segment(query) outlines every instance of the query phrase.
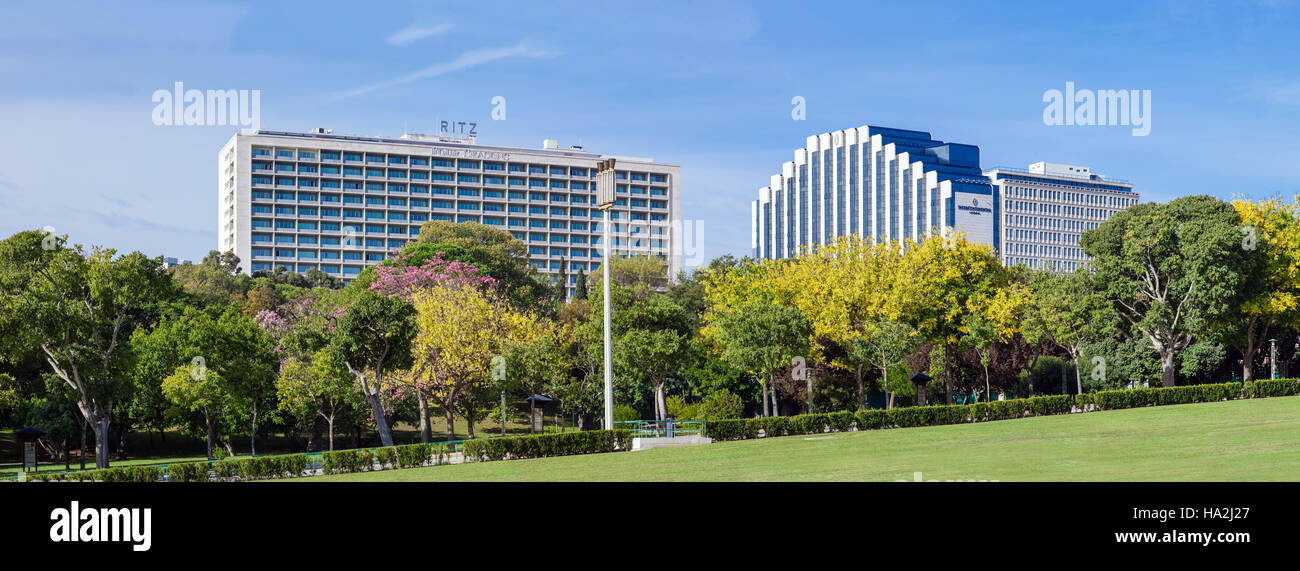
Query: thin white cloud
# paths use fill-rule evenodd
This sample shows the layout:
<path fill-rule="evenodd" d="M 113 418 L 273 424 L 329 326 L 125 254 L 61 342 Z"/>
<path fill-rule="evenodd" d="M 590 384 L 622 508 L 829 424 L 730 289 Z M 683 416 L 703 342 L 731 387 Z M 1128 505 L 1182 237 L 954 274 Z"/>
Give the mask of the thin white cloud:
<path fill-rule="evenodd" d="M 336 94 L 336 99 L 345 99 L 423 79 L 431 78 L 468 69 L 499 60 L 522 57 L 535 58 L 555 56 L 559 53 L 532 48 L 521 42 L 514 46 L 466 51 L 453 60 L 438 63 L 412 73 L 386 81 L 356 88 Z"/>
<path fill-rule="evenodd" d="M 1300 82 L 1288 81 L 1272 81 L 1262 85 L 1258 86 L 1254 89 L 1253 94 L 1257 99 L 1261 99 L 1270 103 L 1285 105 L 1300 105 Z"/>
<path fill-rule="evenodd" d="M 420 26 L 414 25 L 408 26 L 391 34 L 387 39 L 387 44 L 395 46 L 400 46 L 433 36 L 444 34 L 451 29 L 452 25 L 448 22 L 434 26 Z"/>

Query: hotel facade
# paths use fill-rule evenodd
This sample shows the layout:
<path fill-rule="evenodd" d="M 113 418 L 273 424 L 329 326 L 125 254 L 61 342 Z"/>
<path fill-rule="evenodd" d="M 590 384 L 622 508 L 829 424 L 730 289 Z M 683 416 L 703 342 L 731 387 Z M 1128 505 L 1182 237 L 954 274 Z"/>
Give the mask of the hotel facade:
<path fill-rule="evenodd" d="M 335 135 L 331 130 L 319 129 L 307 133 L 262 130 L 234 135 L 218 152 L 219 250 L 236 252 L 246 273 L 283 267 L 296 273 L 316 269 L 346 281 L 355 278 L 363 268 L 380 262 L 415 238 L 425 221 L 476 222 L 506 230 L 527 245 L 531 265 L 554 280 L 563 267 L 571 293 L 579 268 L 589 273 L 601 263 L 603 213 L 595 206 L 595 162 L 604 158 L 616 158 L 616 203 L 610 213 L 613 255 L 655 255 L 667 261 L 673 276 L 683 264 L 672 229 L 680 226 L 680 167 L 643 158 L 596 154 L 575 146 L 561 150 L 555 140 L 545 140 L 541 149 L 478 145 L 475 138 L 409 134 L 398 138 Z"/>
<path fill-rule="evenodd" d="M 985 174 L 999 189 L 1002 198 L 1003 228 L 1002 248 L 999 253 L 1004 265 L 1021 264 L 1036 268 L 1060 272 L 1070 272 L 1087 267 L 1090 259 L 1084 254 L 1080 242 L 1081 233 L 1097 227 L 1115 213 L 1137 203 L 1140 197 L 1128 182 L 1094 173 L 1086 166 L 1038 161 L 1025 170 L 1003 167 L 988 170 Z"/>
<path fill-rule="evenodd" d="M 978 146 L 935 140 L 928 132 L 869 126 L 808 136 L 805 147 L 794 151 L 794 160 L 783 164 L 781 174 L 773 175 L 751 204 L 751 254 L 758 259 L 779 259 L 795 256 L 846 235 L 857 235 L 878 242 L 918 242 L 930 236 L 959 232 L 972 242 L 990 245 L 1006 265 L 1020 264 L 1068 272 L 1087 263 L 1078 242 L 1080 232 L 1097 226 L 1111 215 L 1139 201 L 1132 184 L 1092 173 L 1088 167 L 1042 162 L 1024 170 L 1005 168 L 981 171 Z"/>

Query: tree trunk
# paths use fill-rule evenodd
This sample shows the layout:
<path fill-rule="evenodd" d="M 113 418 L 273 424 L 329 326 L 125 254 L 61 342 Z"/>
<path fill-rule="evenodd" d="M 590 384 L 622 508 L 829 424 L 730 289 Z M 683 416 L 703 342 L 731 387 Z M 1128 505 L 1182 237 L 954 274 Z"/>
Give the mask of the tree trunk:
<path fill-rule="evenodd" d="M 431 439 L 431 431 L 429 419 L 428 402 L 428 397 L 423 391 L 417 390 L 420 437 L 422 443 L 428 444 Z"/>
<path fill-rule="evenodd" d="M 214 457 L 213 453 L 216 437 L 215 428 L 210 418 L 209 414 L 205 411 L 205 421 L 207 429 L 206 456 L 209 462 L 213 461 Z"/>
<path fill-rule="evenodd" d="M 79 450 L 80 468 L 81 470 L 85 470 L 85 454 L 87 446 L 86 444 L 87 428 L 88 422 L 83 415 L 82 421 L 80 424 L 80 446 Z"/>
<path fill-rule="evenodd" d="M 1175 351 L 1166 345 L 1161 352 L 1162 370 L 1162 377 L 1161 381 L 1163 387 L 1172 387 L 1176 385 L 1176 372 L 1174 366 Z"/>
<path fill-rule="evenodd" d="M 506 431 L 507 423 L 507 407 L 505 391 L 501 391 L 500 396 L 501 400 L 500 407 L 500 426 L 501 436 L 505 437 L 507 433 Z"/>
<path fill-rule="evenodd" d="M 855 377 L 858 401 L 858 405 L 857 410 L 864 410 L 866 401 L 863 379 L 863 367 L 860 363 L 856 369 Z"/>
<path fill-rule="evenodd" d="M 655 381 L 655 391 L 657 420 L 662 421 L 667 419 L 666 400 L 666 390 L 665 392 L 666 379 L 660 378 Z"/>
<path fill-rule="evenodd" d="M 124 461 L 127 459 L 126 454 L 126 436 L 127 431 L 124 423 L 118 422 L 115 431 L 117 435 L 118 444 L 117 449 L 117 460 Z"/>
<path fill-rule="evenodd" d="M 65 471 L 71 471 L 70 464 L 70 457 L 68 443 L 68 439 L 66 436 L 63 441 L 63 455 L 65 462 Z"/>
<path fill-rule="evenodd" d="M 465 415 L 467 422 L 467 439 L 472 440 L 475 438 L 475 424 L 474 405 L 471 399 L 466 399 Z"/>
<path fill-rule="evenodd" d="M 328 445 L 330 451 L 334 451 L 334 416 L 330 416 L 326 419 L 328 426 Z"/>
<path fill-rule="evenodd" d="M 390 427 L 385 416 L 381 400 L 376 389 L 374 392 L 366 394 L 370 402 L 377 427 L 382 446 L 386 447 L 393 446 L 393 441 Z"/>
<path fill-rule="evenodd" d="M 991 385 L 988 370 L 988 365 L 982 363 L 985 375 L 986 381 L 986 396 L 987 402 L 992 402 Z"/>
<path fill-rule="evenodd" d="M 762 384 L 762 394 L 761 398 L 762 404 L 762 417 L 769 417 L 769 411 L 768 386 L 770 383 L 770 374 L 769 376 L 769 383 Z"/>
<path fill-rule="evenodd" d="M 1246 344 L 1243 352 L 1242 367 L 1242 374 L 1243 382 L 1251 382 L 1254 380 L 1253 369 L 1253 363 L 1255 354 L 1258 350 L 1258 340 L 1260 337 L 1256 335 L 1255 328 L 1258 317 L 1252 317 L 1246 328 Z"/>
<path fill-rule="evenodd" d="M 882 376 L 881 385 L 883 390 L 887 390 L 888 388 L 887 368 L 882 366 L 881 370 Z M 893 392 L 888 392 L 888 397 L 886 405 L 886 409 L 892 409 L 893 405 Z"/>
<path fill-rule="evenodd" d="M 449 404 L 444 406 L 446 424 L 447 426 L 446 431 L 446 440 L 450 441 L 454 440 L 454 420 L 453 409 Z"/>
<path fill-rule="evenodd" d="M 105 412 L 98 420 L 96 432 L 96 469 L 107 469 L 109 466 L 109 443 L 111 423 L 111 416 Z"/>
<path fill-rule="evenodd" d="M 257 417 L 257 400 L 255 394 L 252 399 L 252 418 L 250 440 L 250 456 L 256 456 Z"/>
<path fill-rule="evenodd" d="M 954 404 L 951 388 L 952 371 L 951 360 L 950 358 L 952 351 L 950 347 L 946 346 L 944 348 L 944 360 L 945 372 L 944 387 L 946 395 L 946 404 L 950 405 Z"/>

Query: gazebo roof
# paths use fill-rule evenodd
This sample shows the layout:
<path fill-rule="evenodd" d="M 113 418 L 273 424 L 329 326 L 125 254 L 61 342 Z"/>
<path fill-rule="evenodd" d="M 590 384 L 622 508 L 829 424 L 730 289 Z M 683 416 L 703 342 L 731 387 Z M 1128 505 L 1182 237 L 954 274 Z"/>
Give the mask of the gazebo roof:
<path fill-rule="evenodd" d="M 27 426 L 14 432 L 15 435 L 24 440 L 35 439 L 40 437 L 46 434 L 46 432 L 37 428 Z"/>

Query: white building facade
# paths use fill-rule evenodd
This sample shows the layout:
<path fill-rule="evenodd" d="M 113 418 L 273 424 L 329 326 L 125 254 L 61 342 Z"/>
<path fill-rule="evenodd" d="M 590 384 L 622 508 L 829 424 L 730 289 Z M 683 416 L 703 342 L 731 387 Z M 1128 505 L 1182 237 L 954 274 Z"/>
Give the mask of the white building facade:
<path fill-rule="evenodd" d="M 922 241 L 928 236 L 960 231 L 968 240 L 999 248 L 1000 224 L 998 190 L 979 169 L 979 147 L 935 140 L 927 132 L 869 126 L 808 136 L 805 147 L 794 152 L 794 160 L 783 164 L 780 174 L 772 175 L 768 186 L 758 189 L 758 198 L 751 203 L 751 247 L 755 259 L 777 259 L 795 256 L 844 236 L 854 235 L 879 241 Z"/>
<path fill-rule="evenodd" d="M 283 267 L 298 273 L 314 268 L 347 281 L 416 238 L 425 221 L 476 222 L 507 230 L 527 245 L 532 266 L 554 278 L 563 267 L 571 293 L 579 268 L 589 273 L 601 263 L 602 212 L 595 206 L 595 164 L 602 158 L 616 158 L 617 201 L 611 212 L 612 252 L 617 255 L 653 255 L 668 261 L 672 276 L 682 269 L 681 247 L 672 243 L 675 228 L 681 227 L 680 167 L 641 158 L 597 154 L 575 147 L 561 150 L 555 140 L 546 140 L 541 149 L 478 145 L 475 138 L 407 134 L 399 138 L 336 135 L 321 128 L 309 133 L 261 130 L 235 134 L 218 154 L 218 249 L 236 252 L 246 273 Z"/>
<path fill-rule="evenodd" d="M 1097 227 L 1115 213 L 1137 203 L 1141 199 L 1131 183 L 1093 173 L 1089 167 L 1059 163 L 1039 162 L 1024 170 L 1004 167 L 995 168 L 984 173 L 999 190 L 1002 234 L 1000 257 L 1005 265 L 1023 264 L 1034 268 L 1062 272 L 1071 272 L 1088 266 L 1089 261 L 1080 244 L 1080 233 Z"/>

